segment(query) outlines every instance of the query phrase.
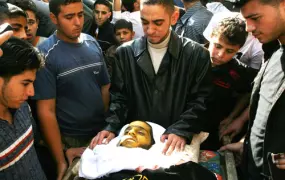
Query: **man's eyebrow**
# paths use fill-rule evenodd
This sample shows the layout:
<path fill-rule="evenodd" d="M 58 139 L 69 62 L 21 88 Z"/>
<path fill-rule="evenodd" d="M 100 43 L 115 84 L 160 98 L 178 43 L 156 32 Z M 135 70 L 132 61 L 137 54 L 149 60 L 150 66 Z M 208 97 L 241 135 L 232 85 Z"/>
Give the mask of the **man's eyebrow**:
<path fill-rule="evenodd" d="M 23 25 L 19 23 L 11 23 L 11 26 L 18 26 L 15 28 L 19 28 L 23 27 Z"/>
<path fill-rule="evenodd" d="M 155 23 L 165 21 L 164 19 L 157 19 L 152 21 Z"/>
<path fill-rule="evenodd" d="M 26 82 L 33 83 L 34 81 L 29 79 L 25 79 L 21 81 Z"/>
<path fill-rule="evenodd" d="M 248 19 L 258 15 L 256 12 L 255 14 L 251 14 L 243 18 Z"/>

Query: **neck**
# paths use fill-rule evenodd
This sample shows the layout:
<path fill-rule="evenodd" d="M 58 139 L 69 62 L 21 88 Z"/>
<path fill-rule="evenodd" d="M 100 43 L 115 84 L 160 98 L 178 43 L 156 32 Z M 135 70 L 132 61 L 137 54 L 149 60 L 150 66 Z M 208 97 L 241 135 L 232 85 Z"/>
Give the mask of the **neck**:
<path fill-rule="evenodd" d="M 184 1 L 184 7 L 186 11 L 195 5 L 198 1 L 193 1 L 195 2 L 189 2 L 185 3 Z"/>
<path fill-rule="evenodd" d="M 7 107 L 1 103 L 0 106 L 0 119 L 8 121 L 9 124 L 12 124 L 13 121 L 11 112 L 10 112 L 8 107 Z"/>
<path fill-rule="evenodd" d="M 285 35 L 283 35 L 279 37 L 278 40 L 279 41 L 281 45 L 285 45 Z"/>
<path fill-rule="evenodd" d="M 40 36 L 36 36 L 32 43 L 33 46 L 35 47 L 37 44 L 39 40 Z"/>
<path fill-rule="evenodd" d="M 57 38 L 65 42 L 72 43 L 79 43 L 80 42 L 80 38 L 78 37 L 73 39 L 69 38 L 61 32 L 58 30 L 56 32 L 56 36 L 59 37 Z"/>

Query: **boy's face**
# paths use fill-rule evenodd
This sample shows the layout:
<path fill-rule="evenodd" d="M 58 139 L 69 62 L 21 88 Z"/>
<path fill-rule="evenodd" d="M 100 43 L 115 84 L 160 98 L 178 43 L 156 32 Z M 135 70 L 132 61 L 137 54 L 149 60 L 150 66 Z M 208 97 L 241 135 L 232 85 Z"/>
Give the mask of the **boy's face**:
<path fill-rule="evenodd" d="M 38 27 L 38 21 L 36 17 L 35 13 L 29 10 L 26 11 L 26 12 L 28 15 L 27 31 L 27 39 L 30 43 L 34 43 L 33 42 L 35 39 Z"/>
<path fill-rule="evenodd" d="M 117 41 L 121 44 L 125 43 L 126 42 L 131 41 L 133 38 L 135 33 L 129 29 L 125 28 L 121 28 L 123 29 L 117 29 L 115 34 Z"/>
<path fill-rule="evenodd" d="M 6 107 L 16 109 L 20 107 L 23 102 L 27 100 L 29 96 L 34 96 L 34 88 L 33 83 L 36 77 L 36 70 L 27 70 L 22 73 L 11 77 L 9 80 L 5 80 L 4 78 L 0 77 L 0 86 L 1 90 L 0 95 L 0 104 Z"/>
<path fill-rule="evenodd" d="M 126 129 L 119 143 L 119 145 L 124 147 L 131 148 L 142 147 L 140 148 L 148 149 L 151 145 L 151 127 L 147 124 L 145 122 L 139 121 L 135 121 L 131 123 L 130 123 L 128 127 Z"/>
<path fill-rule="evenodd" d="M 238 51 L 240 49 L 240 45 L 231 45 L 220 36 L 212 36 L 210 40 L 209 48 L 208 49 L 210 53 L 211 60 L 212 66 L 217 66 L 228 63 L 234 56 Z"/>
<path fill-rule="evenodd" d="M 9 23 L 12 26 L 13 30 L 13 36 L 25 40 L 27 39 L 26 31 L 27 25 L 27 19 L 23 16 L 16 16 L 18 17 L 14 17 L 6 20 L 5 22 Z"/>

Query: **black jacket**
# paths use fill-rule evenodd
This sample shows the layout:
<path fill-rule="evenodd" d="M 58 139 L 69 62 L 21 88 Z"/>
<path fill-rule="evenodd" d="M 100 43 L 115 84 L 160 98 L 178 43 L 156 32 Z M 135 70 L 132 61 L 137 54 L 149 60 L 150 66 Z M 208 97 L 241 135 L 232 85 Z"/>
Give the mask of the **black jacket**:
<path fill-rule="evenodd" d="M 167 51 L 162 61 L 157 74 L 156 75 L 153 66 L 147 47 L 147 41 L 145 37 L 140 38 L 121 46 L 117 49 L 116 56 L 113 67 L 113 72 L 111 84 L 111 90 L 112 96 L 110 108 L 111 113 L 107 120 L 110 124 L 105 129 L 114 132 L 123 125 L 134 120 L 142 120 L 154 122 L 166 128 L 166 134 L 172 133 L 190 139 L 193 132 L 199 132 L 202 128 L 205 121 L 204 116 L 206 108 L 205 104 L 209 95 L 211 90 L 210 67 L 210 61 L 209 52 L 203 47 L 197 43 L 188 39 L 180 37 L 172 31 Z"/>

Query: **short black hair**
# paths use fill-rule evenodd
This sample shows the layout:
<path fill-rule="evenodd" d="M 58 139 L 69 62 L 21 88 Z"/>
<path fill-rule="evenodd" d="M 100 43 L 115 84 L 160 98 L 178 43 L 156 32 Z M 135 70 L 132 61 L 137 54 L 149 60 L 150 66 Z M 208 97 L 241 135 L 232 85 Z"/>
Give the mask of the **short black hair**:
<path fill-rule="evenodd" d="M 241 19 L 237 17 L 230 17 L 223 19 L 213 30 L 210 36 L 220 36 L 228 43 L 232 45 L 238 45 L 241 47 L 243 46 L 246 40 L 248 34 L 246 31 L 246 26 L 245 22 Z"/>
<path fill-rule="evenodd" d="M 134 3 L 137 1 L 135 0 L 122 0 L 122 4 L 125 8 L 127 11 L 132 12 L 134 11 Z"/>
<path fill-rule="evenodd" d="M 17 1 L 13 4 L 21 8 L 22 10 L 27 11 L 32 11 L 35 15 L 37 19 L 39 19 L 38 14 L 38 12 L 36 4 L 31 0 L 20 0 L 22 1 Z"/>
<path fill-rule="evenodd" d="M 24 16 L 22 17 L 27 18 L 27 14 L 19 7 L 15 5 L 8 3 L 1 3 L 0 6 L 0 10 L 3 18 L 4 17 L 8 19 L 15 18 L 16 18 L 20 16 Z"/>
<path fill-rule="evenodd" d="M 259 0 L 259 2 L 263 4 L 276 6 L 276 5 L 281 3 L 283 1 L 281 0 Z M 243 6 L 252 0 L 239 0 L 237 3 L 238 5 L 242 7 Z"/>
<path fill-rule="evenodd" d="M 29 43 L 25 41 L 15 37 L 11 37 L 11 38 L 2 44 L 1 47 L 3 54 L 0 58 L 0 77 L 7 79 L 11 78 L 11 77 L 22 73 L 27 70 L 32 70 L 41 68 L 43 65 L 43 57 L 38 50 Z"/>
<path fill-rule="evenodd" d="M 117 30 L 127 28 L 125 29 L 130 29 L 128 30 L 133 31 L 133 26 L 131 22 L 124 19 L 119 19 L 114 25 L 114 32 L 116 33 Z"/>
<path fill-rule="evenodd" d="M 50 0 L 49 3 L 49 8 L 50 12 L 54 14 L 55 16 L 59 16 L 57 15 L 61 12 L 60 11 L 61 6 L 69 5 L 69 4 L 78 2 L 82 2 L 82 0 Z"/>
<path fill-rule="evenodd" d="M 112 12 L 112 4 L 107 0 L 96 0 L 93 7 L 95 10 L 95 6 L 98 4 L 100 4 L 104 5 L 109 8 L 109 11 Z"/>
<path fill-rule="evenodd" d="M 173 0 L 140 0 L 143 1 L 144 6 L 145 5 L 160 5 L 166 8 L 171 14 L 173 13 L 175 9 Z"/>

